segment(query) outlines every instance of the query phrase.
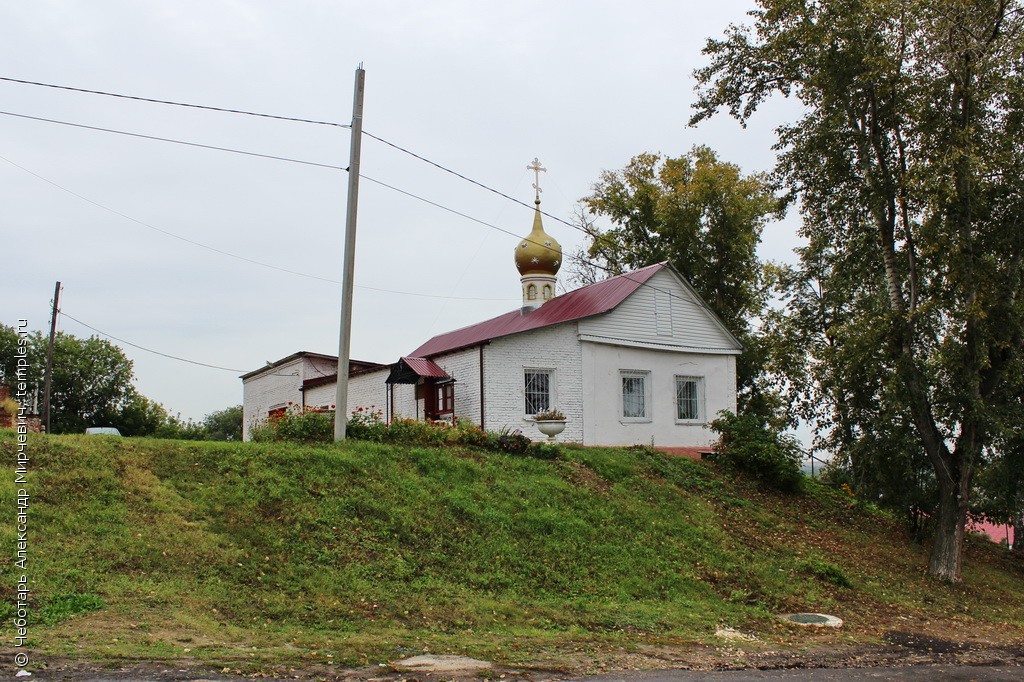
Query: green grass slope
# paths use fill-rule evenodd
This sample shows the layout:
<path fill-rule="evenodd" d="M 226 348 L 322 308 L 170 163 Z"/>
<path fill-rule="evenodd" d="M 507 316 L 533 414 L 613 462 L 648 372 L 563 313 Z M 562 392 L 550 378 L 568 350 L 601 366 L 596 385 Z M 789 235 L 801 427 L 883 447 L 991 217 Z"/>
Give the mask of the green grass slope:
<path fill-rule="evenodd" d="M 722 625 L 757 634 L 762 643 L 800 645 L 829 636 L 871 641 L 893 627 L 931 632 L 957 628 L 978 638 L 1011 639 L 1024 636 L 1024 572 L 1003 550 L 982 540 L 970 543 L 964 585 L 952 587 L 925 578 L 926 549 L 910 543 L 893 519 L 814 483 L 803 496 L 778 496 L 706 463 L 674 458 L 643 450 L 564 448 L 560 460 L 546 461 L 464 449 L 408 448 L 353 442 L 337 447 L 69 437 L 33 437 L 29 444 L 31 460 L 28 575 L 31 581 L 30 644 L 43 655 L 96 658 L 195 659 L 250 669 L 270 664 L 347 665 L 388 661 L 413 652 L 459 652 L 507 662 L 554 658 L 578 648 L 613 650 L 707 642 Z M 802 630 L 776 620 L 774 613 L 807 610 L 834 612 L 848 623 L 840 635 Z M 0 480 L 3 556 L 15 555 L 13 464 Z M 8 643 L 17 571 L 7 563 L 0 588 Z M 8 431 L 0 437 L 5 462 L 14 462 L 15 440 Z"/>

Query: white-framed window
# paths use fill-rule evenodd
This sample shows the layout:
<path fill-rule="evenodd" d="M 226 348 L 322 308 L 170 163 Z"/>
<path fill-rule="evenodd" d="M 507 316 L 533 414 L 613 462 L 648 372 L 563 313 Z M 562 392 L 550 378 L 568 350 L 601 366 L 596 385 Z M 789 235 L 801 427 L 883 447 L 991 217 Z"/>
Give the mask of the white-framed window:
<path fill-rule="evenodd" d="M 704 378 L 695 376 L 676 376 L 675 377 L 675 390 L 676 422 L 703 422 L 705 418 L 704 393 Z"/>
<path fill-rule="evenodd" d="M 554 369 L 524 368 L 524 413 L 529 416 L 552 409 L 554 394 Z"/>
<path fill-rule="evenodd" d="M 622 405 L 621 417 L 625 421 L 650 421 L 651 415 L 650 372 L 642 370 L 620 370 Z"/>

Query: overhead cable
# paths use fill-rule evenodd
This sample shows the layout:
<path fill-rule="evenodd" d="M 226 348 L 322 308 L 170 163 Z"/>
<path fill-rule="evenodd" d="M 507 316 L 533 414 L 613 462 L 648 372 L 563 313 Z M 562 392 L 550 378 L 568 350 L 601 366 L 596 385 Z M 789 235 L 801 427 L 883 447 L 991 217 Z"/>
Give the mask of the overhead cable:
<path fill-rule="evenodd" d="M 351 125 L 334 122 L 259 113 L 236 109 L 186 103 L 109 92 L 0 76 L 0 81 L 4 81 L 50 88 L 152 103 L 246 115 L 295 122 L 338 127 L 351 129 Z M 527 208 L 533 208 L 530 204 L 509 195 L 397 144 L 364 130 L 363 134 L 369 137 L 472 184 Z M 541 210 L 542 215 L 579 231 L 590 234 L 585 228 Z M 105 129 L 95 128 L 109 132 L 121 132 Z M 178 142 L 185 145 L 190 143 Z M 266 155 L 252 154 L 258 156 Z"/>
<path fill-rule="evenodd" d="M 85 93 L 93 94 L 138 101 L 221 112 L 239 114 L 264 118 L 345 128 L 351 128 L 351 125 L 334 122 L 276 115 L 219 107 L 148 98 L 75 87 L 4 77 L 0 76 L 0 81 L 10 82 Z"/>
<path fill-rule="evenodd" d="M 338 285 L 341 281 L 282 267 L 229 252 L 152 225 L 86 197 L 0 155 L 0 159 L 34 177 L 91 205 L 164 235 L 219 254 L 255 265 L 285 273 Z M 501 298 L 460 297 L 396 290 L 356 284 L 357 288 L 393 294 L 430 298 L 458 300 L 497 301 L 507 301 L 515 299 Z"/>
<path fill-rule="evenodd" d="M 346 167 L 260 153 L 197 143 L 113 129 L 81 124 L 58 120 L 4 111 L 0 111 L 0 114 L 27 119 L 92 130 L 171 143 L 264 158 L 332 169 L 347 171 Z"/>
<path fill-rule="evenodd" d="M 229 152 L 326 168 L 347 171 L 345 167 L 220 147 L 177 140 L 79 124 L 1 111 L 0 114 L 94 130 L 203 148 Z M 391 142 L 367 132 L 363 131 L 368 136 L 464 180 L 523 206 L 530 208 L 529 204 L 497 190 Z M 496 230 L 520 239 L 519 235 L 417 195 L 378 180 L 359 174 L 362 178 L 429 204 Z M 181 103 L 128 96 L 61 86 L 51 85 L 0 77 L 0 80 L 4 80 L 92 93 L 165 104 L 189 106 Z M 301 273 L 287 270 L 218 250 L 212 249 L 226 255 L 287 272 L 335 283 L 339 282 Z M 590 230 L 548 213 L 541 210 L 541 214 L 590 236 L 594 236 Z M 613 269 L 571 254 L 570 258 L 581 264 L 598 269 L 615 276 Z M 338 124 L 293 118 L 281 117 L 286 120 L 301 121 L 309 123 L 321 123 L 343 127 L 351 127 Z M 619 275 L 628 280 L 655 289 L 650 283 L 633 280 L 627 273 Z M 193 105 L 198 108 L 227 111 L 235 113 L 252 113 L 248 112 Z M 526 241 L 549 248 L 545 245 L 534 242 L 528 238 L 522 238 Z M 398 293 L 412 293 L 410 292 L 394 292 Z M 440 296 L 436 298 L 450 298 Z"/>
<path fill-rule="evenodd" d="M 151 349 L 114 336 L 89 325 L 68 314 L 62 310 L 58 310 L 58 314 L 71 320 L 103 336 L 127 345 L 153 354 L 191 364 L 209 368 L 239 373 L 245 373 L 247 370 L 224 367 L 196 361 L 172 355 Z"/>
<path fill-rule="evenodd" d="M 389 141 L 363 130 L 363 134 L 441 170 L 488 191 L 527 208 L 534 209 L 535 207 L 523 201 L 482 183 L 454 170 Z M 579 231 L 590 234 L 585 228 L 567 221 L 544 211 L 540 211 L 541 214 Z"/>

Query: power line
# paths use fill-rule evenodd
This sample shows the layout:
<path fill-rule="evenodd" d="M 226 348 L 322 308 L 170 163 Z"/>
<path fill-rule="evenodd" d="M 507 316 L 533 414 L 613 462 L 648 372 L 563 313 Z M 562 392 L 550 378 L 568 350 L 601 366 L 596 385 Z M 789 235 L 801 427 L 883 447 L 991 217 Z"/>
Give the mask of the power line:
<path fill-rule="evenodd" d="M 535 208 L 527 203 L 482 183 L 454 170 L 407 149 L 364 130 L 363 134 L 402 152 L 472 184 L 504 198 L 527 208 Z M 585 228 L 543 211 L 541 214 L 579 231 L 590 234 Z"/>
<path fill-rule="evenodd" d="M 98 203 L 66 188 L 23 167 L 1 156 L 4 161 L 80 199 L 145 227 L 197 246 L 243 261 L 291 274 L 336 284 L 340 281 L 288 269 L 221 250 L 156 227 Z M 348 171 L 344 167 L 233 149 L 129 132 L 1 111 L 0 114 L 80 128 L 184 145 L 290 162 L 338 170 Z M 361 173 L 361 178 L 503 233 L 548 249 L 551 247 L 474 217 Z M 612 273 L 611 269 L 586 260 L 578 256 L 570 255 L 578 263 Z M 394 293 L 440 298 L 460 299 L 463 297 L 450 297 L 377 289 Z M 509 299 L 484 299 L 469 298 L 465 300 L 513 300 Z M 587 234 L 591 234 L 582 228 L 574 226 Z M 554 218 L 566 224 L 572 225 L 560 219 Z"/>
<path fill-rule="evenodd" d="M 135 348 L 144 351 L 160 356 L 199 366 L 238 373 L 244 373 L 248 370 L 243 370 L 219 366 L 187 359 L 147 348 L 104 332 L 83 322 L 59 309 L 59 314 L 103 336 Z"/>
<path fill-rule="evenodd" d="M 106 96 L 144 102 L 238 114 L 280 120 L 330 126 L 342 128 L 351 128 L 351 125 L 332 122 L 254 112 L 242 110 L 148 98 L 108 92 L 25 80 L 6 77 L 0 77 L 0 81 L 4 81 L 23 84 Z"/>
<path fill-rule="evenodd" d="M 116 134 L 189 146 L 276 160 L 337 170 L 348 171 L 345 167 L 272 155 L 216 146 L 136 133 L 51 119 L 4 111 L 0 111 L 0 114 L 21 118 Z"/>
<path fill-rule="evenodd" d="M 555 251 L 554 247 L 521 236 L 511 231 L 474 217 L 416 194 L 362 174 L 359 176 L 366 180 L 446 211 L 502 233 L 512 236 L 519 240 L 540 246 L 551 251 Z M 572 253 L 567 256 L 581 264 L 590 266 L 604 271 L 613 274 L 613 270 L 597 263 L 588 261 Z M 566 255 L 563 251 L 562 255 L 563 261 Z"/>
<path fill-rule="evenodd" d="M 89 204 L 127 220 L 170 237 L 219 254 L 255 265 L 298 276 L 339 285 L 340 281 L 282 267 L 229 252 L 154 226 L 88 198 L 0 155 L 0 159 L 34 177 Z M 356 284 L 358 288 L 387 293 L 430 298 L 461 300 L 496 301 L 507 301 L 515 299 L 470 297 L 455 297 L 374 287 Z"/>
<path fill-rule="evenodd" d="M 197 147 L 291 162 L 337 170 L 348 171 L 343 167 L 257 153 L 172 139 L 129 132 L 7 112 L 0 110 L 1 114 L 81 128 Z M 66 189 L 64 190 L 82 199 L 121 216 L 155 230 L 225 255 L 286 272 L 333 283 L 340 283 L 333 280 L 289 270 L 229 253 L 154 227 L 101 205 Z M 361 178 L 429 204 L 519 239 L 519 235 L 461 212 L 376 179 L 360 174 Z M 59 185 L 39 176 L 8 160 L 8 162 L 62 189 Z M 551 247 L 522 238 L 550 250 Z"/>
<path fill-rule="evenodd" d="M 525 207 L 532 208 L 529 204 L 488 186 L 396 144 L 363 130 L 363 134 L 468 182 Z M 360 177 L 459 216 L 530 243 L 552 249 L 546 245 L 521 237 L 517 234 L 409 192 L 361 174 Z M 642 282 L 629 277 L 629 273 L 616 274 L 611 268 L 570 253 L 568 257 L 580 264 L 594 268 L 613 276 L 620 276 L 627 280 L 669 295 L 675 297 L 671 291 L 659 289 L 646 280 Z M 583 233 L 591 237 L 595 236 L 590 230 L 543 211 L 536 207 L 541 214 Z"/>
<path fill-rule="evenodd" d="M 519 239 L 519 235 L 510 231 L 446 206 L 425 198 L 421 196 L 379 180 L 369 177 L 364 174 L 360 174 L 360 177 L 368 181 L 441 209 L 487 227 Z"/>
<path fill-rule="evenodd" d="M 219 254 L 249 263 L 286 273 L 330 283 L 338 284 L 338 281 L 281 267 L 268 263 L 249 258 L 223 250 L 160 228 L 140 220 L 95 201 L 63 186 L 28 169 L 0 155 L 0 159 L 48 184 L 85 202 L 132 222 L 170 237 Z"/>
<path fill-rule="evenodd" d="M 345 171 L 349 170 L 343 167 L 245 151 L 140 134 L 49 119 L 8 112 L 0 111 L 0 114 L 94 130 L 197 147 L 229 152 Z M 91 93 L 150 102 L 245 114 L 257 115 L 286 120 L 350 127 L 340 124 L 318 121 L 258 114 L 237 110 L 224 109 L 199 105 L 190 105 L 169 101 L 152 99 L 46 84 L 0 77 L 2 80 Z M 529 204 L 488 186 L 396 144 L 367 132 L 362 132 L 368 136 L 464 180 L 525 207 L 530 208 Z M 519 239 L 519 235 L 402 189 L 375 179 L 359 174 L 362 178 L 429 204 Z M 194 242 L 198 245 L 227 255 L 271 268 L 333 283 L 337 281 L 288 270 L 242 257 Z M 593 237 L 592 231 L 541 210 L 541 214 L 583 233 Z M 595 268 L 614 275 L 613 269 L 571 254 L 572 259 L 581 264 Z M 630 281 L 659 290 L 649 283 L 634 280 L 627 273 L 616 276 L 621 276 Z M 547 248 L 551 248 L 524 237 L 523 240 Z M 166 233 L 186 241 L 192 241 L 170 233 Z M 455 298 L 453 297 L 431 296 L 439 298 Z M 413 293 L 411 292 L 391 292 L 395 293 Z"/>
<path fill-rule="evenodd" d="M 143 97 L 90 89 L 32 81 L 0 76 L 0 81 L 4 81 L 22 84 L 152 103 L 253 116 L 279 120 L 337 127 L 350 129 L 351 125 L 334 122 L 260 113 L 242 110 Z M 363 134 L 393 148 L 485 190 L 527 208 L 533 208 L 529 204 L 399 145 L 364 130 Z M 302 163 L 312 163 L 233 150 L 147 136 L 137 136 L 228 151 Z M 579 231 L 589 234 L 586 229 L 552 214 L 542 211 L 542 215 Z M 134 134 L 100 128 L 93 129 L 130 135 Z M 79 125 L 46 119 L 35 119 L 68 125 Z M 29 119 L 36 117 L 22 116 Z"/>

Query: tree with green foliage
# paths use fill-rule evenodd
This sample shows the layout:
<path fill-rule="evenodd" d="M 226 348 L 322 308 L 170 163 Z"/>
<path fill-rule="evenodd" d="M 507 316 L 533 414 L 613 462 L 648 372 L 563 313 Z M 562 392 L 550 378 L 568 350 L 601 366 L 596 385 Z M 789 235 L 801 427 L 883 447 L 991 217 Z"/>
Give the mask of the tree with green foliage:
<path fill-rule="evenodd" d="M 623 170 L 603 172 L 590 195 L 581 200 L 591 215 L 609 219 L 615 227 L 603 232 L 590 225 L 587 257 L 601 266 L 604 276 L 614 275 L 668 260 L 694 287 L 734 334 L 746 331 L 749 317 L 759 313 L 765 301 L 761 265 L 755 252 L 764 224 L 778 205 L 763 175 L 743 175 L 738 166 L 721 161 L 709 147 L 697 146 L 684 156 L 673 158 L 645 152 L 632 158 Z M 577 270 L 578 279 L 599 278 Z"/>
<path fill-rule="evenodd" d="M 126 436 L 154 436 L 168 438 L 200 440 L 207 438 L 207 427 L 170 416 L 163 406 L 138 392 L 133 383 L 133 363 L 119 347 L 108 341 L 95 336 L 85 339 L 61 332 L 55 338 L 51 387 L 51 432 L 56 433 L 80 433 L 89 426 L 113 426 Z M 34 395 L 37 390 L 41 400 L 48 338 L 37 331 L 28 334 L 28 351 L 27 394 Z M 0 383 L 14 384 L 16 373 L 18 334 L 14 328 L 0 324 Z M 219 439 L 228 439 L 227 434 L 240 432 L 241 416 L 238 429 L 231 432 L 230 418 L 214 413 L 206 418 L 216 422 Z"/>
<path fill-rule="evenodd" d="M 807 245 L 789 283 L 787 304 L 797 331 L 819 338 L 795 376 L 807 389 L 806 401 L 828 404 L 827 428 L 837 431 L 832 440 L 848 448 L 858 443 L 873 448 L 911 438 L 930 463 L 937 494 L 929 574 L 948 581 L 960 581 L 962 548 L 975 471 L 1006 425 L 1024 417 L 1007 399 L 1007 385 L 1019 385 L 1024 329 L 1024 129 L 1024 15 L 1019 0 L 758 0 L 753 26 L 731 26 L 722 40 L 709 40 L 705 52 L 712 61 L 697 73 L 699 98 L 693 124 L 724 108 L 743 123 L 773 95 L 795 96 L 805 108 L 800 120 L 777 129 L 779 156 L 775 179 L 800 202 Z M 882 435 L 886 437 L 873 446 L 863 439 Z"/>
<path fill-rule="evenodd" d="M 242 441 L 243 411 L 241 404 L 208 414 L 204 419 L 202 424 L 205 431 L 207 440 L 228 441 Z"/>
<path fill-rule="evenodd" d="M 81 433 L 86 427 L 113 425 L 123 409 L 138 398 L 133 386 L 133 365 L 120 348 L 108 341 L 95 336 L 83 339 L 59 331 L 54 339 L 51 387 L 51 429 L 53 433 Z M 48 340 L 39 331 L 29 334 L 27 393 L 42 389 Z M 12 327 L 0 325 L 0 381 L 11 384 L 15 376 L 17 333 Z"/>
<path fill-rule="evenodd" d="M 107 425 L 117 427 L 123 436 L 147 436 L 152 435 L 168 421 L 169 415 L 163 406 L 138 393 L 133 386 L 119 412 L 110 421 Z"/>
<path fill-rule="evenodd" d="M 622 170 L 602 172 L 590 195 L 581 199 L 585 212 L 580 216 L 591 241 L 582 260 L 595 264 L 576 265 L 575 278 L 584 284 L 663 261 L 673 264 L 744 345 L 745 353 L 739 358 L 738 373 L 741 403 L 745 405 L 759 399 L 755 384 L 761 369 L 763 356 L 757 336 L 751 333 L 750 320 L 760 314 L 767 299 L 763 268 L 756 252 L 763 226 L 779 207 L 765 176 L 759 174 L 743 175 L 738 166 L 721 161 L 709 147 L 699 146 L 682 156 L 673 158 L 650 153 L 638 154 Z M 595 216 L 609 219 L 614 227 L 602 232 L 593 225 Z"/>

